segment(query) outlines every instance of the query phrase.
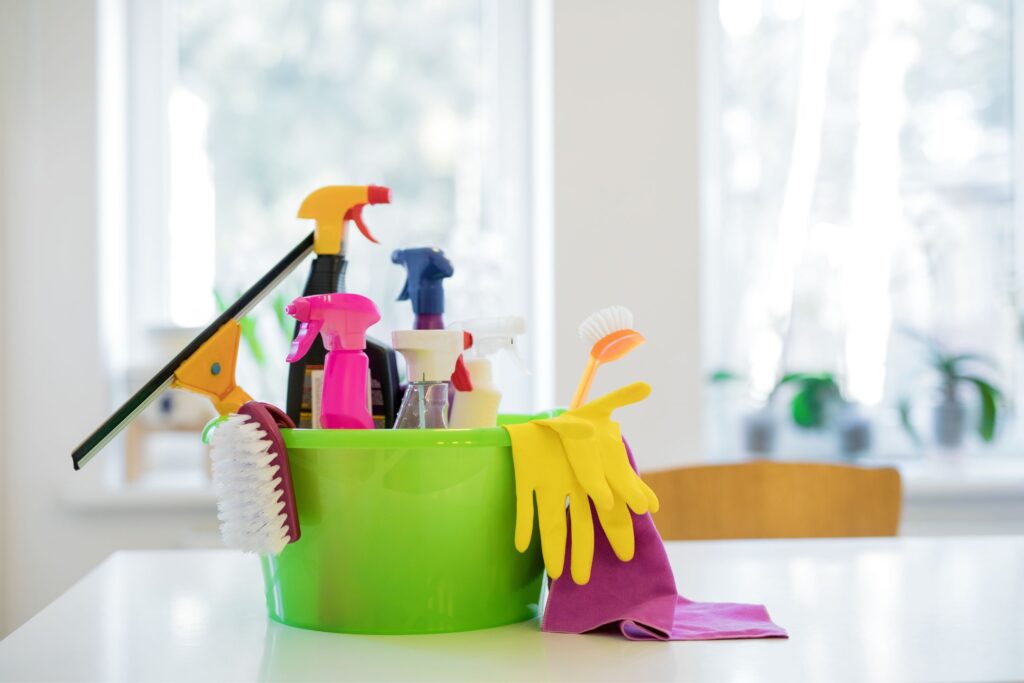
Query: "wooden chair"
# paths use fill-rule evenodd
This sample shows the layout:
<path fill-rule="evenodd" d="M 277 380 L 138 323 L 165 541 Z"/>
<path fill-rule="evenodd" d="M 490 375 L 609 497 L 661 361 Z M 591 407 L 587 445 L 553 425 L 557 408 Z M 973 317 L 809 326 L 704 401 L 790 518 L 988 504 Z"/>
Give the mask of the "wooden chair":
<path fill-rule="evenodd" d="M 895 468 L 869 468 L 831 464 L 788 463 L 756 461 L 741 464 L 698 466 L 645 473 L 642 477 L 660 498 L 660 510 L 653 518 L 664 540 L 878 536 L 897 535 L 901 509 L 901 479 Z"/>

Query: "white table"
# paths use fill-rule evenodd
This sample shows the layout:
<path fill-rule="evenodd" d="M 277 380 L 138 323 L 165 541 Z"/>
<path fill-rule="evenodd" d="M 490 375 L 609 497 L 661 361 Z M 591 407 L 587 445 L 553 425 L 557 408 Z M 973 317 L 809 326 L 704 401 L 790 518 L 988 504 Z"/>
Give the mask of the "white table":
<path fill-rule="evenodd" d="M 283 627 L 265 617 L 258 563 L 254 558 L 226 551 L 125 552 L 116 554 L 0 644 L 0 680 L 102 680 L 106 681 L 367 680 L 828 680 L 1024 680 L 1024 536 L 985 537 L 671 543 L 669 551 L 681 592 L 695 600 L 765 602 L 773 618 L 790 631 L 790 639 L 702 642 L 628 642 L 611 636 L 542 634 L 536 621 L 486 631 L 428 636 L 378 637 L 327 634 Z"/>

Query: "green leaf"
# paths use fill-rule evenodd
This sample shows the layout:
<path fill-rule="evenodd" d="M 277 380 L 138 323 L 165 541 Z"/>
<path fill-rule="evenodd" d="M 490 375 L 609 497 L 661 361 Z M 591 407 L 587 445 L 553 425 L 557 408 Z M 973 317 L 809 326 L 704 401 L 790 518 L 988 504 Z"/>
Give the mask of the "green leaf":
<path fill-rule="evenodd" d="M 985 443 L 993 441 L 995 434 L 995 428 L 998 410 L 1002 397 L 1000 390 L 984 379 L 974 376 L 963 376 L 961 380 L 975 385 L 978 390 L 981 403 L 981 413 L 977 431 Z"/>
<path fill-rule="evenodd" d="M 713 372 L 709 375 L 709 381 L 712 383 L 718 383 L 742 379 L 742 376 L 732 371 L 725 369 L 721 369 Z"/>
<path fill-rule="evenodd" d="M 800 381 L 801 386 L 791 401 L 791 409 L 793 420 L 799 427 L 807 429 L 820 429 L 826 425 L 829 405 L 834 402 L 840 400 L 840 392 L 831 374 L 827 373 L 818 373 L 813 375 L 805 375 Z"/>
<path fill-rule="evenodd" d="M 916 445 L 920 446 L 922 442 L 920 436 L 913 424 L 911 419 L 912 407 L 911 401 L 908 397 L 904 397 L 899 400 L 898 408 L 901 426 Z"/>
<path fill-rule="evenodd" d="M 294 320 L 287 314 L 285 310 L 287 303 L 286 296 L 282 293 L 278 292 L 273 297 L 271 301 L 272 305 L 279 327 L 284 334 L 286 338 L 290 339 L 292 335 Z"/>
<path fill-rule="evenodd" d="M 812 391 L 805 388 L 796 393 L 791 401 L 791 412 L 794 423 L 798 426 L 805 429 L 811 429 L 817 427 L 820 419 L 818 408 L 814 399 Z"/>
<path fill-rule="evenodd" d="M 946 357 L 941 367 L 941 371 L 952 379 L 963 379 L 959 366 L 964 363 L 971 362 L 980 363 L 992 368 L 996 368 L 997 364 L 995 360 L 989 357 L 975 353 L 964 353 Z"/>
<path fill-rule="evenodd" d="M 239 322 L 242 337 L 258 365 L 264 365 L 266 360 L 266 355 L 258 337 L 256 329 L 256 321 L 250 316 L 245 316 Z"/>

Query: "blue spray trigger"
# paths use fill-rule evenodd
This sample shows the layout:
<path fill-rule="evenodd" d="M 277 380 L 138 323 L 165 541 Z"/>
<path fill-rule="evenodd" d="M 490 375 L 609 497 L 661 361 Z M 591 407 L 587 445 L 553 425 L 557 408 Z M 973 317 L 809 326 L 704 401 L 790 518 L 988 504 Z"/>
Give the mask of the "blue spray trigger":
<path fill-rule="evenodd" d="M 392 254 L 392 262 L 404 266 L 408 275 L 398 300 L 410 300 L 415 315 L 440 315 L 444 313 L 444 303 L 443 280 L 453 275 L 454 271 L 453 266 L 440 248 L 421 247 L 395 250 Z"/>

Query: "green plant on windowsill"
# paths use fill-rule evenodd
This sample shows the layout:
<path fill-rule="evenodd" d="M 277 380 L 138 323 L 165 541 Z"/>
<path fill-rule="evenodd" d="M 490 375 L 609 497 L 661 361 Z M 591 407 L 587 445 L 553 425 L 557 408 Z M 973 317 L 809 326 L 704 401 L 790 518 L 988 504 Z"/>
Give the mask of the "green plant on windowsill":
<path fill-rule="evenodd" d="M 794 424 L 800 429 L 819 430 L 827 427 L 837 408 L 846 405 L 833 374 L 826 372 L 812 373 L 798 372 L 785 374 L 772 389 L 766 401 L 766 408 L 771 406 L 780 390 L 787 386 L 795 386 L 795 392 L 790 400 L 790 415 Z M 710 383 L 721 383 L 744 380 L 743 376 L 728 370 L 717 370 L 709 376 Z"/>
<path fill-rule="evenodd" d="M 933 435 L 936 443 L 941 447 L 954 448 L 961 444 L 967 428 L 967 409 L 963 402 L 961 387 L 972 387 L 977 393 L 980 405 L 979 417 L 975 430 L 984 443 L 994 442 L 1000 412 L 1004 406 L 1003 393 L 996 385 L 977 372 L 986 366 L 994 370 L 998 365 L 991 357 L 977 353 L 955 353 L 948 350 L 934 338 L 909 330 L 904 330 L 905 334 L 918 341 L 926 348 L 928 365 L 937 375 L 940 400 L 933 408 Z M 915 443 L 921 444 L 922 440 L 912 421 L 913 403 L 910 396 L 904 396 L 899 403 L 901 425 Z"/>
<path fill-rule="evenodd" d="M 814 432 L 819 432 L 836 426 L 839 437 L 839 451 L 845 455 L 854 456 L 864 451 L 870 446 L 870 426 L 866 419 L 858 415 L 854 405 L 845 400 L 833 374 L 828 372 L 795 372 L 785 374 L 774 386 L 762 408 L 743 417 L 743 441 L 747 451 L 758 454 L 768 454 L 774 450 L 776 422 L 773 406 L 780 392 L 787 387 L 794 387 L 794 393 L 790 399 L 788 412 L 793 423 L 798 429 Z M 717 370 L 709 376 L 710 383 L 724 383 L 743 380 L 743 375 L 727 370 Z"/>

